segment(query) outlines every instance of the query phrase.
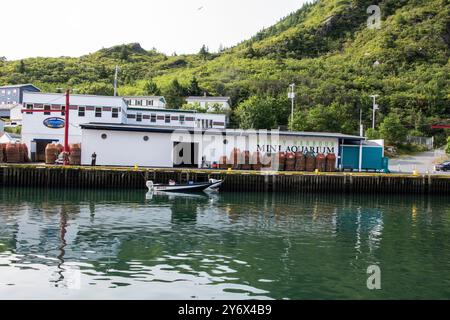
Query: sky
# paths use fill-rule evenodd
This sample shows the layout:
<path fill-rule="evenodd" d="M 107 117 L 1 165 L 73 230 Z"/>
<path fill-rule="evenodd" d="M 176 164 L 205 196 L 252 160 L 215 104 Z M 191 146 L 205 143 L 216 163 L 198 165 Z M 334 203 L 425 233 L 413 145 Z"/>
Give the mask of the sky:
<path fill-rule="evenodd" d="M 143 48 L 149 50 L 155 47 L 158 51 L 168 54 L 197 53 L 204 43 L 212 52 L 217 51 L 220 46 L 229 47 L 249 38 L 264 27 L 269 27 L 285 16 L 301 7 L 308 0 L 93 0 L 16 0 L 2 2 L 0 9 L 0 18 L 4 30 L 0 44 L 0 56 L 5 56 L 9 61 L 30 57 L 40 57 L 79 56 L 94 52 L 100 49 L 126 43 L 139 42 Z"/>

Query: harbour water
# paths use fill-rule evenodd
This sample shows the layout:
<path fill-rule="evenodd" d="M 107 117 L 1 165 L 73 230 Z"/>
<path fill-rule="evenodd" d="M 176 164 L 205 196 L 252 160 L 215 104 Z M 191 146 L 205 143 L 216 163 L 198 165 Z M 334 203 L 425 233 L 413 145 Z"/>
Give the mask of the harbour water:
<path fill-rule="evenodd" d="M 223 193 L 205 196 L 146 195 L 146 191 L 55 190 L 24 188 L 0 188 L 0 299 L 304 299 L 385 299 L 404 298 L 411 299 L 450 299 L 450 199 L 446 197 L 391 196 L 361 195 Z M 367 267 L 378 265 L 381 271 L 381 290 L 368 290 L 367 285 Z"/>

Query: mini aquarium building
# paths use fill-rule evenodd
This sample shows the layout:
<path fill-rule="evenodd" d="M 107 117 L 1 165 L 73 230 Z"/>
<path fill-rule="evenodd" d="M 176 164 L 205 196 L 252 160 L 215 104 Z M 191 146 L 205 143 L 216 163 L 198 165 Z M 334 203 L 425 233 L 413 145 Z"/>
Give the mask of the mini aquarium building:
<path fill-rule="evenodd" d="M 68 124 L 65 123 L 65 94 L 57 94 L 25 92 L 23 98 L 23 117 L 22 140 L 27 146 L 32 160 L 38 162 L 45 161 L 45 150 L 48 144 L 63 144 L 65 125 L 69 126 L 69 144 L 81 144 L 81 165 L 90 165 L 93 153 L 97 156 L 97 165 L 106 166 L 131 166 L 173 168 L 203 168 L 214 167 L 237 150 L 246 155 L 257 154 L 257 158 L 265 156 L 303 154 L 332 158 L 332 169 L 365 170 L 382 170 L 387 168 L 382 141 L 368 141 L 363 137 L 337 133 L 315 132 L 295 132 L 272 130 L 255 130 L 226 129 L 227 119 L 226 114 L 200 113 L 194 111 L 167 109 L 162 107 L 130 105 L 130 97 L 120 97 L 81 95 L 70 95 L 70 119 Z"/>

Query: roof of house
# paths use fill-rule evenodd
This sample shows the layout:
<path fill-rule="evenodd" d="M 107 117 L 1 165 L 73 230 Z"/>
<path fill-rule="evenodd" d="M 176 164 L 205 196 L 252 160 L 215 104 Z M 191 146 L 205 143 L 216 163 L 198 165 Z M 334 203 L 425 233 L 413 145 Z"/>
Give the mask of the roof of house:
<path fill-rule="evenodd" d="M 111 96 L 90 95 L 78 94 L 70 94 L 70 105 L 80 105 L 85 106 L 98 105 L 116 107 L 123 105 L 127 106 L 126 102 L 124 101 L 123 97 Z M 31 92 L 25 92 L 23 99 L 24 103 L 54 104 L 65 104 L 65 93 L 53 93 Z"/>
<path fill-rule="evenodd" d="M 206 132 L 210 129 L 196 129 L 183 127 L 138 125 L 103 123 L 89 123 L 80 125 L 82 129 L 106 130 L 117 131 L 151 132 L 171 133 L 178 129 L 191 132 Z M 267 135 L 293 136 L 300 137 L 313 137 L 332 138 L 354 140 L 365 140 L 365 137 L 337 133 L 319 132 L 289 132 L 274 130 L 267 130 Z M 262 131 L 253 130 L 231 129 L 212 129 L 214 133 L 220 132 L 225 135 L 249 136 L 249 135 L 258 133 L 262 134 Z"/>
<path fill-rule="evenodd" d="M 32 84 L 28 83 L 29 84 L 20 84 L 14 85 L 0 86 L 0 89 L 17 88 L 25 87 L 30 86 L 31 86 L 35 88 L 40 91 L 40 89 L 39 88 Z"/>
<path fill-rule="evenodd" d="M 191 100 L 202 101 L 215 101 L 226 102 L 230 101 L 230 97 L 220 97 L 202 96 L 190 96 L 186 98 L 187 101 Z"/>

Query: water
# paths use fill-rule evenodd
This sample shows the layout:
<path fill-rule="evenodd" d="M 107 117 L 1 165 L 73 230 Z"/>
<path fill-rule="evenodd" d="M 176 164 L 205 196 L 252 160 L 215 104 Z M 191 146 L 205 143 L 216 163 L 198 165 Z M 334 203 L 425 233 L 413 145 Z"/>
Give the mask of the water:
<path fill-rule="evenodd" d="M 333 299 L 450 298 L 450 202 L 449 198 L 387 196 L 224 194 L 192 197 L 155 196 L 148 200 L 144 191 L 68 191 L 33 189 L 4 189 L 0 191 L 0 298 L 49 299 Z M 377 264 L 381 269 L 381 290 L 367 290 L 368 266 Z"/>

